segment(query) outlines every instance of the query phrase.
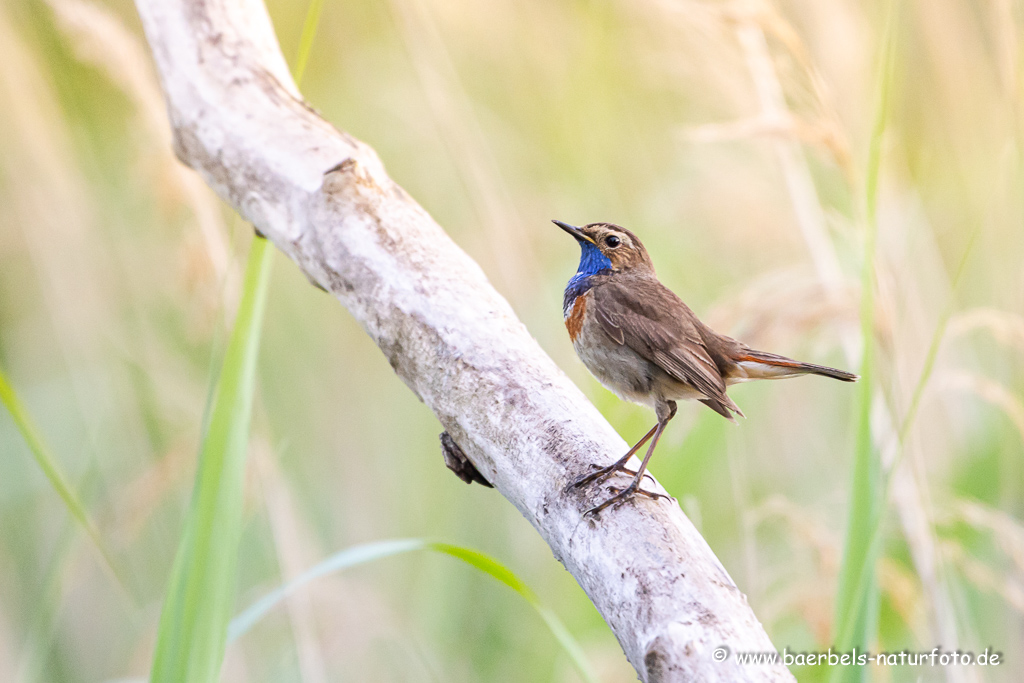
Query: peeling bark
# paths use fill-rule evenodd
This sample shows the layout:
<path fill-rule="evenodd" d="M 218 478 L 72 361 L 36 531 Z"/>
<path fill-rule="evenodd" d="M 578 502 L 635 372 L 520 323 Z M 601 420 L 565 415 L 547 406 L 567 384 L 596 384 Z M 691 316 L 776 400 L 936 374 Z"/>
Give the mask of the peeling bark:
<path fill-rule="evenodd" d="M 320 286 L 337 298 L 373 338 L 400 378 L 429 407 L 478 472 L 528 519 L 599 609 L 643 681 L 792 681 L 784 666 L 739 666 L 733 657 L 716 663 L 711 651 L 722 644 L 734 652 L 774 649 L 743 595 L 675 502 L 640 499 L 588 518 L 582 514 L 606 496 L 603 486 L 567 491 L 567 485 L 594 464 L 610 464 L 628 446 L 542 350 L 478 267 L 388 174 L 372 149 L 330 125 L 303 101 L 287 70 L 266 11 L 260 0 L 136 0 L 167 99 L 177 155 Z"/>

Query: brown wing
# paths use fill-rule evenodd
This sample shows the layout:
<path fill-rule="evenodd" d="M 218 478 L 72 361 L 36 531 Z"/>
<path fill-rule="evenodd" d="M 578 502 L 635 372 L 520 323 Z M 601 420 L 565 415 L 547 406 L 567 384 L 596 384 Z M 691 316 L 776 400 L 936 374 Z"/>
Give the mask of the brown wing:
<path fill-rule="evenodd" d="M 644 358 L 657 365 L 672 377 L 695 388 L 707 398 L 702 401 L 731 420 L 730 410 L 739 410 L 725 392 L 726 386 L 718 368 L 708 353 L 697 327 L 695 315 L 676 295 L 655 280 L 643 278 L 622 282 L 606 282 L 593 289 L 595 316 L 605 333 L 616 342 L 627 346 Z"/>

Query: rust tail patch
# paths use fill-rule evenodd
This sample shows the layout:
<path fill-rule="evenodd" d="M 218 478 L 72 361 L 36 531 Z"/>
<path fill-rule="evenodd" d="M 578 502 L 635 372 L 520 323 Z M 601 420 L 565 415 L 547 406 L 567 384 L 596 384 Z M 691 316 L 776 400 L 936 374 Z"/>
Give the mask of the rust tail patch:
<path fill-rule="evenodd" d="M 770 366 L 792 368 L 799 368 L 806 364 L 781 357 L 771 357 L 746 355 L 734 359 L 738 362 L 747 362 L 762 363 Z"/>

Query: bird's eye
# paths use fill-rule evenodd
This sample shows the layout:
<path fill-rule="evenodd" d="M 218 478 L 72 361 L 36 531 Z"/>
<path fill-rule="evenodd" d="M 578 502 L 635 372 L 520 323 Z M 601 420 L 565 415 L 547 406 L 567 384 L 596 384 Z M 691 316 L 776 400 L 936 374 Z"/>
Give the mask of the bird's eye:
<path fill-rule="evenodd" d="M 614 235 L 609 235 L 605 240 L 606 245 L 611 248 L 614 248 L 620 245 L 621 241 L 620 238 Z"/>

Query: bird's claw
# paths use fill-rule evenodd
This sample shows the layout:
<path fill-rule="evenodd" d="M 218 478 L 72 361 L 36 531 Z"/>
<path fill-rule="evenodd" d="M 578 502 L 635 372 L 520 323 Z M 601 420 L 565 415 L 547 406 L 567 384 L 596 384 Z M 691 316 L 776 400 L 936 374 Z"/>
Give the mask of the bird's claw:
<path fill-rule="evenodd" d="M 638 482 L 635 479 L 631 484 L 624 488 L 615 487 L 613 486 L 608 488 L 614 495 L 609 498 L 602 503 L 586 511 L 583 516 L 593 515 L 610 506 L 616 506 L 627 501 L 637 495 L 641 495 L 649 498 L 653 500 L 664 499 L 673 499 L 670 495 L 645 490 L 640 487 Z"/>
<path fill-rule="evenodd" d="M 580 488 L 591 482 L 608 476 L 616 472 L 621 472 L 632 477 L 637 476 L 637 471 L 615 464 L 605 467 L 601 467 L 591 462 L 590 467 L 594 471 L 575 480 L 570 486 L 572 488 Z M 644 477 L 649 479 L 654 482 L 653 476 L 649 472 L 644 472 Z"/>
<path fill-rule="evenodd" d="M 589 474 L 581 476 L 570 484 L 570 488 L 580 488 L 591 482 L 609 475 L 616 471 L 615 466 L 603 467 L 598 467 L 592 464 L 591 467 L 596 469 Z"/>

